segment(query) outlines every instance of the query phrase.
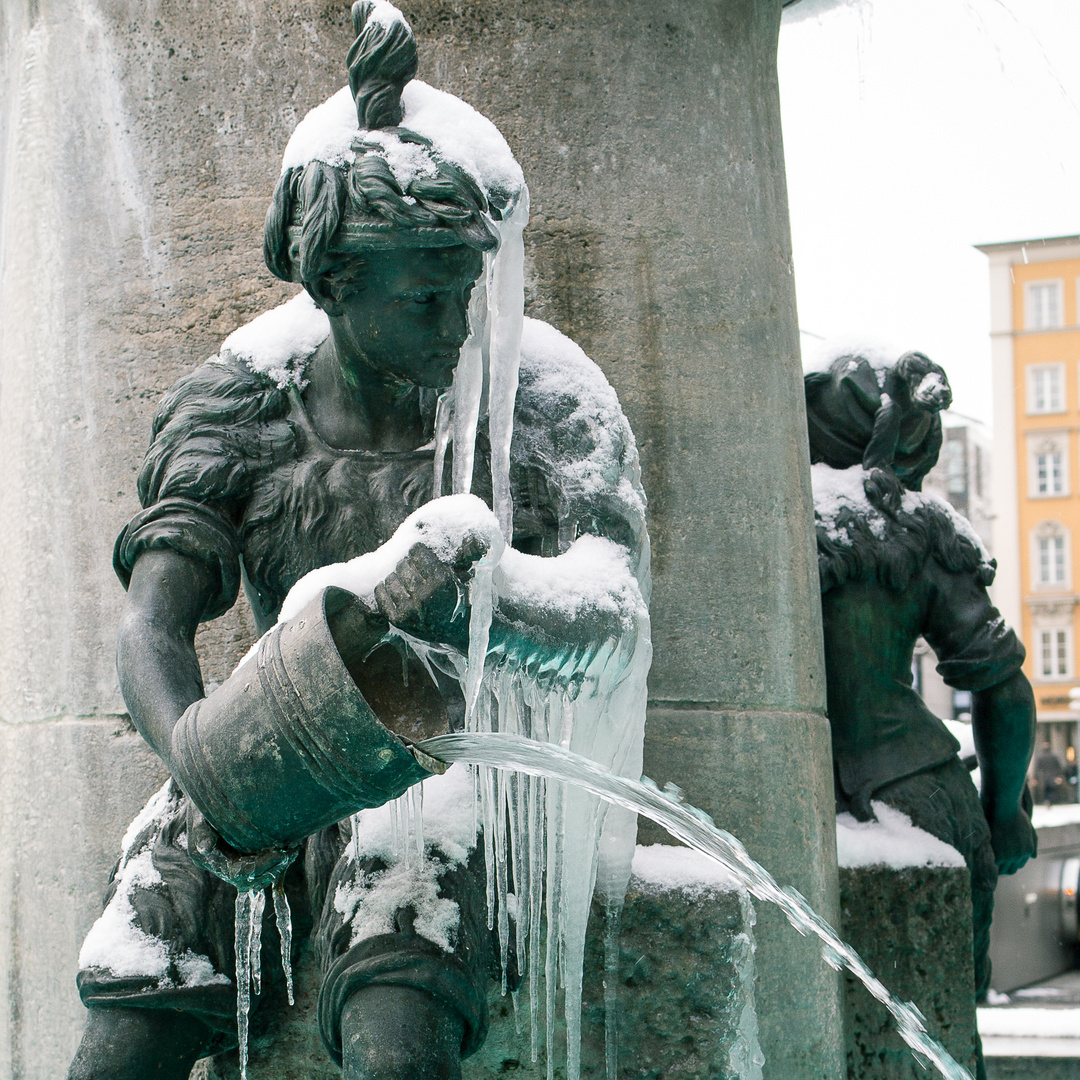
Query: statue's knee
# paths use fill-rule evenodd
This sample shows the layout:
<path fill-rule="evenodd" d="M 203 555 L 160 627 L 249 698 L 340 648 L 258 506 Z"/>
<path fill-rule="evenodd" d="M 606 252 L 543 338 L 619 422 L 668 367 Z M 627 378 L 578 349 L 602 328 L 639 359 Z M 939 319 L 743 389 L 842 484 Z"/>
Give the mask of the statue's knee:
<path fill-rule="evenodd" d="M 190 1014 L 171 1011 L 118 1007 L 95 1007 L 88 1010 L 86 1026 L 78 1049 L 68 1071 L 67 1080 L 144 1080 L 151 1074 L 158 1080 L 186 1080 L 195 1062 L 207 1049 L 212 1032 L 199 1020 Z"/>
<path fill-rule="evenodd" d="M 344 1080 L 461 1080 L 461 1048 L 464 1035 L 464 1020 L 454 1008 L 422 990 L 401 986 L 368 986 L 357 991 L 348 1000 L 343 1011 L 341 1027 Z"/>

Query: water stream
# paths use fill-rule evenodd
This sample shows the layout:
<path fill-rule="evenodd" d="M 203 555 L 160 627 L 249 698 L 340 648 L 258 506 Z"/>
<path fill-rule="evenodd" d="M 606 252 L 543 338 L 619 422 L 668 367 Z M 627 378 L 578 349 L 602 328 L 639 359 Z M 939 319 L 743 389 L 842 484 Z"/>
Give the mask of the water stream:
<path fill-rule="evenodd" d="M 674 793 L 661 791 L 650 780 L 634 781 L 612 773 L 588 759 L 559 746 L 516 735 L 497 732 L 444 734 L 420 744 L 424 752 L 439 760 L 513 771 L 570 784 L 595 796 L 655 821 L 681 842 L 712 857 L 726 867 L 753 897 L 778 905 L 792 926 L 802 934 L 814 934 L 820 939 L 823 958 L 835 969 L 846 968 L 889 1012 L 902 1039 L 924 1066 L 931 1063 L 945 1080 L 972 1080 L 970 1073 L 927 1033 L 922 1015 L 914 1004 L 898 1001 L 857 954 L 794 888 L 779 886 L 768 871 L 750 857 L 738 838 L 716 827 L 705 812 L 679 803 Z M 553 1016 L 549 1001 L 548 1023 Z"/>

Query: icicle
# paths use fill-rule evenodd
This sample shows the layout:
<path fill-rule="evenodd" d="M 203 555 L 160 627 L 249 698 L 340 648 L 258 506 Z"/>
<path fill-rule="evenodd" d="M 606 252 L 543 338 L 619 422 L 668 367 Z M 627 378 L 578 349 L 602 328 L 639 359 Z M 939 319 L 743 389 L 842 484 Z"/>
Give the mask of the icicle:
<path fill-rule="evenodd" d="M 546 909 L 547 936 L 545 955 L 545 988 L 546 1064 L 547 1080 L 554 1080 L 555 1003 L 559 972 L 558 964 L 562 923 L 560 901 L 562 878 L 562 853 L 564 838 L 564 826 L 562 810 L 562 785 L 557 782 L 547 783 L 547 836 Z"/>
<path fill-rule="evenodd" d="M 530 776 L 528 780 L 529 786 L 529 807 L 528 811 L 530 880 L 529 905 L 529 956 L 528 967 L 529 983 L 531 1060 L 534 1064 L 538 1060 L 539 1038 L 538 1014 L 541 935 L 540 931 L 543 894 L 543 871 L 545 856 L 545 836 L 543 806 L 545 802 L 544 779 L 537 776 Z"/>
<path fill-rule="evenodd" d="M 617 904 L 609 901 L 605 906 L 604 935 L 604 976 L 603 980 L 605 1013 L 605 1057 L 607 1080 L 618 1080 L 618 1002 L 621 902 Z M 740 1072 L 735 1074 L 742 1080 L 744 1075 Z"/>
<path fill-rule="evenodd" d="M 492 550 L 475 564 L 469 588 L 470 612 L 468 657 L 465 692 L 466 706 L 466 730 L 476 730 L 475 725 L 470 723 L 478 702 L 485 671 L 494 601 L 493 577 L 495 565 L 502 552 Z"/>
<path fill-rule="evenodd" d="M 489 301 L 491 332 L 489 363 L 488 411 L 494 512 L 507 541 L 512 537 L 513 508 L 509 479 L 510 453 L 523 321 L 524 283 L 524 250 L 522 234 L 529 217 L 529 193 L 524 187 L 515 206 L 499 225 L 500 246 L 493 263 Z"/>
<path fill-rule="evenodd" d="M 251 958 L 250 943 L 252 912 L 255 890 L 238 890 L 235 905 L 234 938 L 237 996 L 237 1023 L 241 1080 L 246 1080 L 246 1070 L 248 1058 L 248 1027 L 251 991 Z"/>
<path fill-rule="evenodd" d="M 256 996 L 261 995 L 262 984 L 261 979 L 261 961 L 262 921 L 265 908 L 265 893 L 264 889 L 258 889 L 254 894 L 252 899 L 248 946 L 250 955 L 249 963 L 252 987 Z"/>
<path fill-rule="evenodd" d="M 735 938 L 732 958 L 736 971 L 736 1006 L 738 1010 L 737 1030 L 729 1054 L 729 1067 L 740 1080 L 763 1080 L 762 1066 L 766 1060 L 759 1043 L 755 996 L 755 960 L 756 944 L 753 932 L 756 916 L 749 892 L 740 891 L 739 896 L 743 930 Z"/>
<path fill-rule="evenodd" d="M 418 861 L 423 861 L 425 852 L 425 845 L 423 823 L 423 782 L 408 789 L 410 812 L 414 846 Z"/>
<path fill-rule="evenodd" d="M 495 833 L 495 858 L 497 901 L 498 933 L 500 950 L 501 980 L 501 992 L 504 997 L 507 993 L 508 980 L 507 975 L 509 936 L 508 885 L 506 850 L 507 837 L 506 826 L 508 808 L 507 787 L 507 775 L 504 769 L 496 772 Z"/>
<path fill-rule="evenodd" d="M 488 325 L 487 313 L 488 309 L 486 281 L 483 276 L 474 287 L 468 314 L 469 336 L 462 348 L 453 383 L 453 492 L 458 493 L 470 493 L 472 485 L 475 448 L 475 437 L 484 386 L 484 355 Z M 489 264 L 492 256 L 486 254 L 485 261 Z"/>
<path fill-rule="evenodd" d="M 291 961 L 292 941 L 292 933 L 291 910 L 284 887 L 283 880 L 278 880 L 273 887 L 273 896 L 275 919 L 280 939 L 281 959 L 286 981 L 287 996 L 290 1007 L 295 1004 L 292 965 Z"/>
<path fill-rule="evenodd" d="M 449 392 L 443 392 L 438 398 L 436 410 L 434 439 L 435 443 L 433 489 L 433 498 L 442 497 L 446 454 L 453 424 L 453 395 Z"/>

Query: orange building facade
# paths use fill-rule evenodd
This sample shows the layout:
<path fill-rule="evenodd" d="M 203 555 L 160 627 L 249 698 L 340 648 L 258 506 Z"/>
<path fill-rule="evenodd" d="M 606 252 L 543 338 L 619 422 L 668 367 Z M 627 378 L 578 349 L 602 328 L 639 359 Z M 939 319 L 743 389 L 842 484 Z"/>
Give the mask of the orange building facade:
<path fill-rule="evenodd" d="M 1080 236 L 979 246 L 990 262 L 992 355 L 994 387 L 994 552 L 1000 564 L 993 597 L 1007 620 L 1021 632 L 1028 652 L 1026 671 L 1035 689 L 1041 741 L 1050 741 L 1061 758 L 1075 759 L 1079 713 L 1070 710 L 1069 691 L 1080 683 L 1077 653 L 1080 631 Z"/>

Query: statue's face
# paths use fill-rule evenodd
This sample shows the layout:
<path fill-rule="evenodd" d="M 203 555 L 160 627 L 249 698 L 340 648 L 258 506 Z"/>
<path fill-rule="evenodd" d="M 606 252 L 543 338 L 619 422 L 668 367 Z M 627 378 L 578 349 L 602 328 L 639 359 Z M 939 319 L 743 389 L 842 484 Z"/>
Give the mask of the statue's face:
<path fill-rule="evenodd" d="M 324 306 L 331 317 L 335 343 L 345 376 L 363 376 L 363 368 L 423 387 L 442 388 L 450 385 L 461 347 L 468 334 L 467 310 L 473 286 L 483 268 L 483 255 L 463 245 L 445 248 L 404 249 L 363 255 L 362 289 Z"/>

